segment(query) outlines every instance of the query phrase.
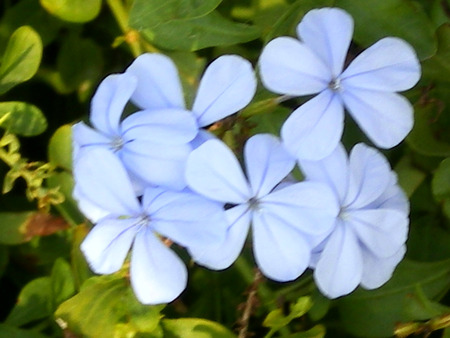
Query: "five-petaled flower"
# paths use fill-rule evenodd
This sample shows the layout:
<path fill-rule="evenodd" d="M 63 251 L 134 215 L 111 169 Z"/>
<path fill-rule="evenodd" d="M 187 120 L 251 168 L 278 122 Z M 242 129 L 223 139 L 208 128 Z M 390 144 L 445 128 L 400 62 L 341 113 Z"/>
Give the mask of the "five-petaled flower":
<path fill-rule="evenodd" d="M 360 143 L 353 148 L 348 159 L 344 146 L 340 145 L 327 157 L 319 161 L 300 161 L 300 166 L 308 181 L 325 183 L 333 190 L 341 210 L 335 220 L 332 232 L 324 241 L 313 250 L 311 265 L 315 268 L 314 275 L 318 287 L 327 297 L 334 298 L 350 293 L 360 284 L 367 289 L 377 288 L 386 282 L 405 253 L 405 242 L 407 238 L 409 206 L 408 200 L 397 183 L 397 177 L 384 157 L 376 150 Z"/>
<path fill-rule="evenodd" d="M 223 243 L 214 244 L 204 248 L 199 246 L 189 249 L 193 259 L 199 263 L 213 269 L 223 269 L 232 264 L 242 250 L 251 223 L 252 224 L 253 248 L 256 261 L 263 274 L 276 281 L 288 281 L 297 278 L 309 265 L 311 249 L 327 236 L 338 213 L 338 206 L 331 191 L 324 185 L 320 183 L 302 182 L 276 187 L 293 169 L 295 162 L 276 137 L 268 134 L 259 134 L 250 138 L 245 145 L 244 154 L 246 166 L 247 180 L 236 158 L 228 147 L 219 140 L 208 140 L 191 153 L 188 159 L 186 170 L 186 180 L 190 188 L 210 199 L 234 205 L 225 212 L 229 222 L 227 237 Z"/>
<path fill-rule="evenodd" d="M 416 84 L 420 77 L 420 64 L 412 47 L 400 38 L 389 37 L 382 39 L 357 56 L 344 71 L 345 58 L 353 35 L 353 20 L 347 12 L 337 8 L 324 8 L 309 11 L 297 27 L 298 40 L 290 37 L 279 37 L 268 43 L 263 50 L 259 61 L 261 78 L 264 86 L 273 92 L 295 96 L 319 94 L 295 110 L 282 126 L 281 135 L 288 150 L 299 159 L 318 160 L 330 154 L 336 147 L 343 133 L 344 106 L 360 127 L 377 147 L 390 148 L 402 141 L 411 130 L 413 123 L 413 109 L 408 100 L 396 93 L 410 88 Z"/>
<path fill-rule="evenodd" d="M 161 235 L 185 247 L 195 247 L 206 242 L 221 242 L 225 235 L 226 223 L 222 204 L 211 201 L 191 192 L 186 191 L 180 192 L 150 187 L 145 190 L 141 200 L 136 197 L 133 187 L 126 171 L 117 157 L 105 148 L 98 147 L 85 151 L 74 165 L 74 175 L 76 183 L 74 190 L 74 196 L 77 200 L 82 211 L 96 224 L 81 245 L 81 249 L 93 271 L 102 274 L 110 274 L 120 269 L 131 247 L 130 279 L 135 294 L 142 303 L 149 304 L 167 303 L 179 296 L 186 286 L 187 280 L 187 270 L 181 259 L 161 241 Z"/>

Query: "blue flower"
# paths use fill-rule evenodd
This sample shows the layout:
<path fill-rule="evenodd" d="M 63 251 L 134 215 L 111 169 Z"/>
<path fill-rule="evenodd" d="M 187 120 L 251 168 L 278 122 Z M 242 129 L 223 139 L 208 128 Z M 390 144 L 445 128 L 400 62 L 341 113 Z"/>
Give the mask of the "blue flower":
<path fill-rule="evenodd" d="M 103 80 L 92 99 L 90 120 L 95 130 L 81 122 L 73 126 L 74 153 L 75 161 L 82 149 L 96 147 L 108 149 L 119 157 L 136 182 L 145 182 L 141 186 L 148 184 L 159 185 L 180 190 L 185 187 L 184 176 L 185 161 L 193 147 L 189 144 L 197 134 L 197 126 L 195 120 L 189 112 L 180 108 L 164 108 L 138 111 L 121 120 L 124 108 L 135 91 L 138 82 L 137 78 L 129 74 L 109 75 Z"/>
<path fill-rule="evenodd" d="M 327 184 L 334 192 L 335 198 L 339 201 L 340 209 L 339 215 L 335 219 L 334 226 L 329 236 L 313 250 L 311 266 L 315 267 L 314 276 L 317 284 L 322 293 L 331 298 L 335 298 L 350 293 L 359 285 L 367 289 L 377 288 L 389 280 L 396 266 L 404 255 L 408 229 L 409 202 L 397 183 L 397 178 L 386 159 L 376 150 L 361 143 L 355 146 L 348 158 L 345 150 L 341 144 L 327 157 L 319 161 L 300 161 L 300 166 L 308 181 Z"/>
<path fill-rule="evenodd" d="M 109 274 L 115 272 L 121 268 L 130 249 L 132 247 L 130 270 L 131 285 L 139 301 L 146 304 L 167 303 L 176 298 L 186 287 L 187 279 L 186 267 L 179 257 L 162 242 L 161 235 L 185 247 L 194 247 L 222 241 L 225 235 L 226 223 L 222 204 L 210 201 L 192 192 L 176 192 L 158 188 L 146 188 L 141 201 L 136 198 L 131 182 L 126 171 L 119 160 L 113 153 L 102 147 L 96 147 L 85 151 L 74 165 L 75 188 L 74 195 L 79 204 L 80 209 L 96 224 L 81 245 L 81 249 L 93 271 L 100 274 Z"/>
<path fill-rule="evenodd" d="M 221 244 L 202 248 L 198 246 L 189 250 L 194 260 L 201 264 L 213 269 L 223 269 L 232 264 L 242 249 L 251 223 L 252 224 L 253 248 L 257 264 L 263 273 L 270 278 L 279 281 L 295 280 L 308 266 L 312 247 L 316 245 L 328 235 L 338 211 L 337 203 L 331 191 L 324 184 L 307 182 L 278 185 L 288 175 L 295 165 L 293 158 L 286 152 L 277 138 L 267 134 L 260 134 L 250 138 L 245 145 L 244 154 L 246 165 L 247 180 L 235 156 L 225 144 L 218 140 L 209 140 L 193 151 L 188 159 L 186 170 L 186 181 L 191 189 L 213 200 L 233 205 L 226 212 L 229 224 L 226 240 Z"/>
<path fill-rule="evenodd" d="M 218 58 L 209 65 L 202 76 L 191 111 L 197 122 L 199 128 L 205 127 L 241 110 L 252 100 L 256 90 L 257 81 L 251 64 L 246 60 L 236 55 L 225 55 Z M 131 64 L 125 73 L 132 74 L 138 78 L 137 87 L 132 96 L 132 100 L 135 104 L 143 109 L 156 109 L 167 108 L 186 109 L 181 82 L 175 65 L 171 59 L 164 55 L 153 53 L 148 53 L 140 56 Z M 197 145 L 210 138 L 206 131 L 200 129 L 194 144 Z"/>
<path fill-rule="evenodd" d="M 382 39 L 357 56 L 344 71 L 345 58 L 353 35 L 353 19 L 345 11 L 335 8 L 323 8 L 308 12 L 297 27 L 297 34 L 300 40 L 289 37 L 279 37 L 268 43 L 263 50 L 260 59 L 260 70 L 262 81 L 265 87 L 276 93 L 294 96 L 319 94 L 294 111 L 284 124 L 281 131 L 283 141 L 290 152 L 296 157 L 302 159 L 317 160 L 330 154 L 337 145 L 342 136 L 345 107 L 359 126 L 377 147 L 386 148 L 393 147 L 403 140 L 412 128 L 413 122 L 413 110 L 409 101 L 395 92 L 406 90 L 415 85 L 420 77 L 420 65 L 416 55 L 411 46 L 399 38 L 389 37 Z"/>

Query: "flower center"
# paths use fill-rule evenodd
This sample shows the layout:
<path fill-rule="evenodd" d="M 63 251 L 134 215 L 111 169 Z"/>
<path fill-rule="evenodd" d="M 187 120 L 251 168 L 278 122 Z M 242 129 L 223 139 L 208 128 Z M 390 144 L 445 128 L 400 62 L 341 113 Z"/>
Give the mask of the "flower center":
<path fill-rule="evenodd" d="M 261 205 L 258 199 L 254 198 L 252 198 L 248 201 L 249 205 L 249 208 L 256 212 L 263 212 L 264 210 L 264 209 Z"/>
<path fill-rule="evenodd" d="M 136 224 L 136 226 L 140 227 L 144 227 L 149 225 L 151 221 L 150 217 L 146 214 L 143 214 L 138 220 Z"/>
<path fill-rule="evenodd" d="M 116 152 L 122 149 L 125 143 L 123 139 L 119 136 L 117 136 L 111 141 L 110 146 L 113 151 Z"/>
<path fill-rule="evenodd" d="M 336 91 L 340 91 L 342 89 L 341 84 L 341 80 L 339 78 L 335 78 L 331 80 L 328 86 L 331 90 Z"/>
<path fill-rule="evenodd" d="M 340 210 L 339 215 L 338 213 L 338 218 L 343 219 L 341 220 L 346 221 L 350 219 L 350 214 L 348 213 L 346 208 L 344 207 L 343 206 Z"/>

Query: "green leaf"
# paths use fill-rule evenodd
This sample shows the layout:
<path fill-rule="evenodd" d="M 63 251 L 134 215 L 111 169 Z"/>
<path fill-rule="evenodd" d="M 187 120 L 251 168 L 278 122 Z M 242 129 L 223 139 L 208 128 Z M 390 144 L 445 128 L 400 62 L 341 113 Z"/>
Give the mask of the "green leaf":
<path fill-rule="evenodd" d="M 151 43 L 168 50 L 184 50 L 193 51 L 209 47 L 218 46 L 231 45 L 250 41 L 260 37 L 260 30 L 255 26 L 233 22 L 221 16 L 218 12 L 214 11 L 207 15 L 197 18 L 192 19 L 174 20 L 154 27 L 141 30 L 142 35 Z"/>
<path fill-rule="evenodd" d="M 2 62 L 0 68 L 0 94 L 4 93 L 13 87 L 22 82 L 29 80 L 36 72 L 39 66 L 41 60 L 43 47 L 40 36 L 29 26 L 22 26 L 15 31 L 11 36 L 2 59 Z"/>
<path fill-rule="evenodd" d="M 129 25 L 134 28 L 140 30 L 147 28 L 152 28 L 160 24 L 167 23 L 174 20 L 191 19 L 204 16 L 213 11 L 223 0 L 203 0 L 199 1 L 185 0 L 167 0 L 163 1 L 157 0 L 134 0 L 129 17 Z"/>
<path fill-rule="evenodd" d="M 355 23 L 354 40 L 363 46 L 368 46 L 374 43 L 378 40 L 387 36 L 394 36 L 402 38 L 408 42 L 413 46 L 421 60 L 428 58 L 435 54 L 437 46 L 433 25 L 424 11 L 415 1 L 393 0 L 367 0 L 363 1 L 345 0 L 336 0 L 335 6 L 342 8 L 349 12 L 353 16 Z"/>
<path fill-rule="evenodd" d="M 353 294 L 343 298 L 338 302 L 338 306 L 342 322 L 345 327 L 350 333 L 358 336 L 371 337 L 385 337 L 393 335 L 396 322 L 402 321 L 405 317 L 405 304 L 409 295 L 415 292 L 417 286 L 421 287 L 425 295 L 430 299 L 434 299 L 440 296 L 449 289 L 450 269 L 450 260 L 428 263 L 422 263 L 406 260 L 404 260 L 398 267 L 390 281 L 380 288 L 371 291 L 360 289 L 356 290 Z"/>
<path fill-rule="evenodd" d="M 450 155 L 450 144 L 439 140 L 435 135 L 432 129 L 436 123 L 434 116 L 436 112 L 436 108 L 434 104 L 428 104 L 424 106 L 420 105 L 415 105 L 415 121 L 413 129 L 407 137 L 406 140 L 409 146 L 415 151 L 420 154 L 428 156 L 449 157 Z"/>
<path fill-rule="evenodd" d="M 306 331 L 302 332 L 297 332 L 286 337 L 288 338 L 321 338 L 325 337 L 326 331 L 324 326 L 322 325 L 317 325 L 312 328 Z"/>
<path fill-rule="evenodd" d="M 157 329 L 161 317 L 160 312 L 164 306 L 148 306 L 140 304 L 133 294 L 128 280 L 112 275 L 108 276 L 94 277 L 86 281 L 78 294 L 61 304 L 55 313 L 56 320 L 71 331 L 84 336 L 93 337 L 115 337 L 115 333 L 120 332 L 124 337 L 124 331 L 127 331 L 128 336 L 132 336 L 138 332 L 151 332 Z"/>
<path fill-rule="evenodd" d="M 165 338 L 235 338 L 236 336 L 226 328 L 215 322 L 203 319 L 191 318 L 183 318 L 181 319 L 163 319 L 161 322 L 163 329 Z"/>
<path fill-rule="evenodd" d="M 99 13 L 101 8 L 102 0 L 40 0 L 41 5 L 50 13 L 55 16 L 63 20 L 70 22 L 78 23 L 82 23 L 90 21 L 94 19 Z"/>
<path fill-rule="evenodd" d="M 401 187 L 408 197 L 411 197 L 414 192 L 420 185 L 424 181 L 427 176 L 425 172 L 417 168 L 412 162 L 410 155 L 406 154 L 400 160 L 395 167 L 395 171 L 398 176 L 398 182 Z"/>
<path fill-rule="evenodd" d="M 438 201 L 445 199 L 450 198 L 450 158 L 447 158 L 442 161 L 434 174 L 432 181 L 432 188 L 433 194 Z"/>
<path fill-rule="evenodd" d="M 423 77 L 429 78 L 435 81 L 441 81 L 450 82 L 450 23 L 446 23 L 439 28 L 436 33 L 438 44 L 438 49 L 436 55 L 429 59 L 424 61 L 422 64 Z"/>
<path fill-rule="evenodd" d="M 47 120 L 39 108 L 29 103 L 12 101 L 10 102 L 0 102 L 0 127 L 5 129 L 14 134 L 25 136 L 34 136 L 43 133 L 47 127 Z"/>
<path fill-rule="evenodd" d="M 52 164 L 62 168 L 68 171 L 70 171 L 72 167 L 72 130 L 71 125 L 64 125 L 59 127 L 56 131 L 52 136 L 49 142 L 48 153 L 49 160 Z"/>
<path fill-rule="evenodd" d="M 32 218 L 35 212 L 31 211 L 24 212 L 0 212 L 0 224 L 1 228 L 0 235 L 0 243 L 10 245 L 19 244 L 27 241 L 26 229 Z"/>
<path fill-rule="evenodd" d="M 9 260 L 9 254 L 8 247 L 4 245 L 0 245 L 0 278 L 2 277 L 8 264 Z"/>
<path fill-rule="evenodd" d="M 298 318 L 302 316 L 308 312 L 312 306 L 312 303 L 310 297 L 302 297 L 297 300 L 298 301 L 290 306 L 290 312 L 286 317 L 281 309 L 276 309 L 270 312 L 265 319 L 263 323 L 263 326 L 271 328 L 273 331 L 277 331 L 283 327 L 287 326 L 293 319 Z"/>
<path fill-rule="evenodd" d="M 69 91 L 77 90 L 90 94 L 100 75 L 102 74 L 103 62 L 102 54 L 99 46 L 93 41 L 89 39 L 83 39 L 73 35 L 65 39 L 58 54 L 57 63 L 57 68 L 64 86 Z"/>
<path fill-rule="evenodd" d="M 51 282 L 49 277 L 42 277 L 33 280 L 26 285 L 21 291 L 15 306 L 4 322 L 7 324 L 17 326 L 21 326 L 36 320 L 48 317 L 51 313 L 49 307 L 49 302 L 51 291 Z"/>
<path fill-rule="evenodd" d="M 39 333 L 35 331 L 30 330 L 20 329 L 16 327 L 1 323 L 0 324 L 0 337 L 17 338 L 48 338 L 48 337 Z"/>
<path fill-rule="evenodd" d="M 75 292 L 75 286 L 72 273 L 71 266 L 62 258 L 58 258 L 55 262 L 52 269 L 51 276 L 51 291 L 52 309 L 56 310 L 57 306 L 72 296 Z"/>

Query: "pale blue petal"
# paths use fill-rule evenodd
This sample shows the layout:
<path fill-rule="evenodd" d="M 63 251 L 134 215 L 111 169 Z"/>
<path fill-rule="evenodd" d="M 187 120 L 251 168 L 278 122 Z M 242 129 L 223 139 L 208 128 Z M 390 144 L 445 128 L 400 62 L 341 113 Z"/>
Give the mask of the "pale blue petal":
<path fill-rule="evenodd" d="M 298 159 L 318 160 L 330 155 L 337 146 L 342 135 L 344 123 L 344 113 L 342 104 L 339 96 L 334 94 L 331 90 L 327 90 L 313 98 L 295 110 L 288 118 L 283 125 L 281 131 L 281 135 L 284 143 L 289 152 Z"/>
<path fill-rule="evenodd" d="M 253 196 L 258 197 L 265 196 L 292 171 L 295 165 L 295 160 L 285 149 L 278 138 L 270 134 L 258 134 L 253 136 L 246 142 L 244 150 L 244 155 L 247 172 L 247 176 L 249 180 Z"/>
<path fill-rule="evenodd" d="M 142 141 L 149 141 L 155 143 L 159 143 L 171 145 L 176 145 L 190 142 L 196 136 L 198 129 L 195 119 L 190 112 L 180 109 L 161 109 L 159 110 L 147 110 L 138 112 L 131 115 L 124 120 L 121 126 L 121 132 L 125 141 L 137 140 Z"/>
<path fill-rule="evenodd" d="M 188 159 L 186 169 L 186 180 L 189 187 L 193 190 L 213 200 L 228 203 L 234 203 L 236 204 L 246 202 L 251 196 L 250 188 L 243 173 L 239 163 L 233 153 L 224 143 L 219 140 L 209 140 L 193 151 Z"/>
<path fill-rule="evenodd" d="M 187 270 L 184 264 L 178 256 L 170 249 L 165 246 L 147 226 L 137 233 L 132 252 L 130 268 L 131 285 L 137 298 L 141 303 L 151 305 L 155 304 L 168 303 L 178 297 L 185 288 L 187 283 Z"/>
<path fill-rule="evenodd" d="M 342 216 L 349 226 L 368 250 L 376 256 L 380 258 L 386 258 L 395 254 L 398 250 L 405 242 L 407 238 L 409 220 L 406 215 L 395 210 L 384 209 L 368 210 L 361 209 L 350 211 Z"/>
<path fill-rule="evenodd" d="M 318 287 L 322 294 L 329 298 L 335 298 L 349 294 L 358 286 L 361 281 L 363 270 L 363 259 L 361 250 L 356 237 L 353 232 L 342 224 L 338 224 L 326 243 L 314 272 L 314 278 Z"/>
<path fill-rule="evenodd" d="M 138 78 L 138 84 L 135 92 L 133 93 L 132 100 L 136 105 L 143 109 L 179 108 L 184 109 L 185 105 L 182 88 L 177 69 L 175 65 L 171 59 L 165 55 L 153 53 L 147 53 L 139 56 L 130 66 L 125 73 L 132 74 Z"/>
<path fill-rule="evenodd" d="M 229 225 L 225 240 L 221 243 L 213 243 L 203 246 L 197 246 L 189 247 L 188 250 L 194 261 L 210 269 L 217 270 L 227 269 L 237 258 L 242 250 L 249 230 L 251 218 L 251 213 L 247 204 L 241 204 L 225 211 Z"/>
<path fill-rule="evenodd" d="M 152 189 L 150 188 L 145 191 L 143 204 L 149 215 L 152 221 L 152 226 L 155 231 L 164 236 L 185 247 L 198 246 L 202 246 L 213 243 L 221 243 L 225 239 L 226 231 L 228 225 L 222 204 L 210 200 L 191 192 L 175 192 L 156 188 Z"/>
<path fill-rule="evenodd" d="M 85 151 L 78 158 L 74 166 L 74 173 L 75 183 L 81 194 L 91 203 L 95 204 L 100 208 L 109 211 L 112 215 L 125 216 L 133 216 L 140 213 L 140 207 L 129 178 L 124 167 L 118 158 L 111 152 L 105 149 L 95 147 Z"/>
<path fill-rule="evenodd" d="M 216 139 L 217 138 L 215 135 L 208 131 L 203 129 L 200 129 L 199 128 L 198 133 L 194 139 L 190 143 L 193 149 L 195 149 L 207 141 L 212 139 Z"/>
<path fill-rule="evenodd" d="M 73 198 L 77 201 L 78 208 L 92 223 L 96 223 L 105 217 L 111 214 L 111 212 L 100 207 L 88 199 L 80 190 L 78 185 L 75 185 L 72 194 Z"/>
<path fill-rule="evenodd" d="M 347 193 L 349 178 L 349 166 L 347 153 L 342 144 L 338 144 L 335 150 L 328 156 L 319 161 L 300 160 L 299 165 L 307 180 L 319 182 L 322 182 L 332 189 L 337 197 L 340 203 L 342 203 Z"/>
<path fill-rule="evenodd" d="M 303 18 L 297 28 L 297 33 L 299 37 L 329 68 L 334 77 L 339 76 L 342 71 L 344 63 L 353 33 L 353 19 L 348 13 L 341 9 L 337 8 L 323 8 L 309 11 Z"/>
<path fill-rule="evenodd" d="M 138 229 L 136 225 L 138 221 L 135 217 L 128 219 L 105 219 L 93 227 L 82 243 L 80 247 L 88 262 L 90 267 L 95 273 L 102 274 L 109 274 L 115 272 L 121 268 L 126 257 L 129 251 L 135 236 Z"/>
<path fill-rule="evenodd" d="M 211 63 L 206 70 L 200 82 L 199 86 L 192 110 L 197 118 L 199 126 L 203 127 L 220 120 L 244 108 L 252 99 L 255 93 L 257 82 L 251 63 L 241 57 L 234 55 L 225 55 L 220 57 Z"/>
<path fill-rule="evenodd" d="M 121 152 L 121 157 L 127 168 L 131 172 L 139 179 L 151 185 L 158 185 L 177 190 L 182 190 L 186 185 L 184 176 L 186 161 L 191 151 L 190 144 L 174 145 L 167 145 L 143 141 L 128 142 Z"/>
<path fill-rule="evenodd" d="M 377 199 L 388 187 L 391 181 L 391 171 L 390 164 L 382 154 L 373 148 L 369 147 L 362 143 L 358 143 L 352 150 L 350 156 L 350 172 L 348 192 L 345 200 L 343 204 L 346 208 L 356 209 L 365 207 Z"/>
<path fill-rule="evenodd" d="M 254 212 L 252 221 L 253 249 L 256 262 L 262 273 L 266 276 L 276 281 L 283 282 L 294 280 L 302 274 L 309 265 L 311 249 L 303 234 L 295 228 L 282 221 L 281 222 L 268 213 L 260 212 Z"/>
<path fill-rule="evenodd" d="M 346 88 L 340 93 L 345 105 L 349 112 L 360 127 L 375 145 L 381 148 L 390 148 L 395 146 L 403 140 L 411 130 L 413 126 L 413 107 L 407 99 L 400 95 L 395 93 L 374 91 L 356 88 Z"/>
<path fill-rule="evenodd" d="M 332 79 L 332 75 L 328 68 L 306 45 L 291 37 L 280 37 L 271 41 L 264 47 L 259 60 L 261 80 L 264 86 L 271 91 L 276 93 L 297 96 L 313 94 L 320 92 L 326 88 Z"/>
<path fill-rule="evenodd" d="M 260 203 L 255 213 L 267 213 L 275 220 L 289 225 L 305 234 L 312 235 L 312 247 L 316 245 L 328 235 L 332 229 L 340 209 L 338 203 L 337 198 L 327 186 L 320 183 L 305 181 L 288 186 L 282 189 L 277 190 L 266 196 L 260 199 Z"/>
<path fill-rule="evenodd" d="M 391 278 L 394 271 L 399 262 L 403 259 L 406 251 L 406 247 L 404 244 L 395 254 L 390 257 L 384 259 L 380 259 L 364 249 L 363 251 L 364 268 L 361 282 L 361 286 L 366 289 L 373 289 L 377 288 L 381 286 L 385 283 Z"/>
<path fill-rule="evenodd" d="M 119 123 L 125 106 L 128 102 L 136 87 L 137 83 L 137 78 L 129 74 L 116 74 L 109 76 L 102 81 L 92 99 L 90 120 L 95 128 L 111 137 L 117 136 L 119 132 Z"/>
<path fill-rule="evenodd" d="M 74 145 L 78 148 L 88 146 L 104 146 L 108 149 L 112 139 L 102 133 L 91 128 L 84 123 L 80 122 L 72 126 L 72 138 Z"/>
<path fill-rule="evenodd" d="M 343 73 L 341 78 L 343 88 L 347 85 L 354 87 L 382 91 L 401 91 L 406 90 L 414 86 L 419 81 L 421 74 L 421 69 L 419 61 L 414 50 L 408 43 L 401 39 L 393 37 L 387 37 L 379 41 L 367 49 L 357 56 Z"/>

